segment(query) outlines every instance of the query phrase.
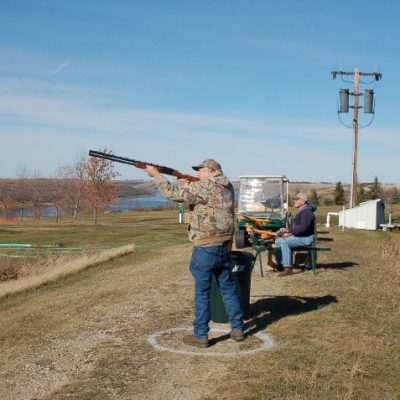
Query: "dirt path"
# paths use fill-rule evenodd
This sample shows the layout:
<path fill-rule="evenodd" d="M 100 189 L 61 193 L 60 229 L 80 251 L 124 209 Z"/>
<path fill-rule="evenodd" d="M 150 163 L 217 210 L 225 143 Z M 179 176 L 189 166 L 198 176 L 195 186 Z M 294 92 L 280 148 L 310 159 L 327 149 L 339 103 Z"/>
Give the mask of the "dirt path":
<path fill-rule="evenodd" d="M 255 336 L 240 344 L 225 339 L 217 342 L 209 349 L 203 350 L 187 347 L 181 343 L 182 336 L 191 328 L 193 287 L 192 280 L 187 268 L 191 247 L 183 245 L 165 249 L 158 249 L 151 255 L 135 254 L 113 262 L 112 267 L 98 267 L 44 288 L 7 301 L 2 311 L 1 356 L 2 369 L 0 379 L 4 400 L 41 399 L 183 399 L 188 400 L 212 398 L 218 383 L 227 380 L 236 363 L 251 362 L 259 355 L 250 353 L 261 347 L 262 341 Z M 253 300 L 262 295 L 270 284 L 268 279 L 260 279 L 258 267 L 253 274 Z M 227 325 L 212 324 L 213 329 L 225 331 L 212 333 L 212 338 L 222 337 L 230 330 Z M 158 345 L 171 351 L 153 347 L 148 339 L 151 334 Z M 275 285 L 266 292 L 278 290 Z"/>

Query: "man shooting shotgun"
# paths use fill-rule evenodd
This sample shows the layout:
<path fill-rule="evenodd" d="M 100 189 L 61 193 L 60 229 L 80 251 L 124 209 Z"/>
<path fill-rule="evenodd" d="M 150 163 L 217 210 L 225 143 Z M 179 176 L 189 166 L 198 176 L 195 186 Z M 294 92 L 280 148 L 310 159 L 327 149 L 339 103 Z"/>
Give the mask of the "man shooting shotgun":
<path fill-rule="evenodd" d="M 172 168 L 156 164 L 154 164 L 137 160 L 118 156 L 108 153 L 98 151 L 90 150 L 89 155 L 93 157 L 101 158 L 116 162 L 132 165 L 138 168 L 142 169 L 146 169 L 147 165 L 151 166 L 157 169 L 158 172 L 176 177 L 177 179 L 184 180 L 188 182 L 195 182 L 199 180 L 199 178 L 189 175 L 183 174 L 177 170 Z"/>
<path fill-rule="evenodd" d="M 169 182 L 160 172 L 157 168 L 148 164 L 145 169 L 149 176 L 153 177 L 160 192 L 167 198 L 176 202 L 185 204 L 189 207 L 190 213 L 189 238 L 193 244 L 190 268 L 195 284 L 195 305 L 193 327 L 193 334 L 184 337 L 183 341 L 186 345 L 204 348 L 210 345 L 208 338 L 210 315 L 210 296 L 212 275 L 214 275 L 218 284 L 231 326 L 230 337 L 235 341 L 242 341 L 245 337 L 244 331 L 243 312 L 231 273 L 230 262 L 230 251 L 234 229 L 234 189 L 229 179 L 225 176 L 219 163 L 211 158 L 191 168 L 197 171 L 198 180 L 179 184 Z"/>
<path fill-rule="evenodd" d="M 243 315 L 244 315 L 231 273 L 230 262 L 230 252 L 234 229 L 234 189 L 228 178 L 223 174 L 221 166 L 217 161 L 210 159 L 205 160 L 198 165 L 191 167 L 198 173 L 197 177 L 183 174 L 172 168 L 116 156 L 109 154 L 90 150 L 89 155 L 131 165 L 145 170 L 149 176 L 153 177 L 158 188 L 165 197 L 176 202 L 186 204 L 190 210 L 189 238 L 193 244 L 193 248 L 190 268 L 195 284 L 195 308 L 193 326 L 193 334 L 184 337 L 183 341 L 186 345 L 204 348 L 210 345 L 208 338 L 210 317 L 210 295 L 212 274 L 216 277 L 231 326 L 230 337 L 235 341 L 245 340 Z M 170 182 L 162 174 L 172 175 L 184 181 L 178 184 Z"/>

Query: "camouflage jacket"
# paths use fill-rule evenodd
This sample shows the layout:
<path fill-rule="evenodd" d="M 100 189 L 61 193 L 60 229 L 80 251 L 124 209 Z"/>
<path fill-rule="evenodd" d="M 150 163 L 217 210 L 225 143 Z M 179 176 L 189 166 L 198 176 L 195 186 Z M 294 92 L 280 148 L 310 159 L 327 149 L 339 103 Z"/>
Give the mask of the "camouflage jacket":
<path fill-rule="evenodd" d="M 213 171 L 208 179 L 187 184 L 169 182 L 163 175 L 155 175 L 155 181 L 157 186 L 161 193 L 167 198 L 176 202 L 183 203 L 189 207 L 190 214 L 189 239 L 196 245 L 201 245 L 215 243 L 221 243 L 228 240 L 232 240 L 234 229 L 234 190 L 232 185 L 228 178 L 223 175 L 221 171 Z"/>

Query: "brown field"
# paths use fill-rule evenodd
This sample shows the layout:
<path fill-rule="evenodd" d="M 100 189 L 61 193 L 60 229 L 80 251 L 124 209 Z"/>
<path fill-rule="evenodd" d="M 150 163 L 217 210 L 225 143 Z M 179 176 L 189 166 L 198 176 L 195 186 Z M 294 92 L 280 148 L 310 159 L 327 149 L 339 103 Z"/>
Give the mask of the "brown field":
<path fill-rule="evenodd" d="M 192 280 L 187 267 L 190 255 L 190 245 L 185 242 L 185 227 L 176 224 L 176 213 L 172 211 L 107 216 L 98 227 L 83 223 L 75 232 L 78 237 L 74 238 L 74 227 L 67 224 L 57 228 L 53 222 L 39 226 L 29 223 L 1 226 L 0 237 L 3 242 L 8 237 L 27 239 L 32 231 L 37 241 L 45 242 L 49 237 L 60 237 L 64 231 L 67 243 L 114 243 L 118 244 L 141 243 L 133 253 L 100 263 L 38 287 L 0 299 L 1 330 L 0 335 L 0 384 L 3 400 L 32 399 L 49 400 L 80 399 L 164 399 L 235 399 L 248 400 L 277 399 L 398 399 L 400 395 L 399 303 L 400 269 L 400 233 L 342 230 L 336 228 L 326 229 L 320 224 L 318 231 L 321 245 L 331 247 L 331 253 L 320 253 L 318 274 L 306 271 L 287 278 L 278 278 L 270 271 L 262 279 L 258 263 L 253 270 L 250 311 L 247 321 L 250 336 L 242 343 L 233 343 L 225 338 L 225 333 L 213 333 L 213 346 L 204 350 L 188 348 L 181 343 L 181 337 L 191 326 L 193 302 Z M 274 348 L 252 353 L 248 351 L 260 348 L 261 342 L 256 333 L 269 334 L 278 345 Z M 150 344 L 149 336 L 162 331 L 158 342 L 168 349 L 161 351 Z M 229 330 L 226 325 L 212 324 L 213 328 Z M 56 233 L 49 228 L 62 229 Z"/>

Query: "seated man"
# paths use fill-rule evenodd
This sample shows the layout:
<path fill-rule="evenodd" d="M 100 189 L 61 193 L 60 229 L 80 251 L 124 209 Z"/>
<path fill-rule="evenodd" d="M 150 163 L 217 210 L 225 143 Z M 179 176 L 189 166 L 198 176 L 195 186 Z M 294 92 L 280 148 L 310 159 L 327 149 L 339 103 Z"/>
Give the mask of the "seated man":
<path fill-rule="evenodd" d="M 315 244 L 315 235 L 314 228 L 315 222 L 314 207 L 308 204 L 308 198 L 306 194 L 302 193 L 299 193 L 294 197 L 295 203 L 294 205 L 298 210 L 294 220 L 294 227 L 288 229 L 286 228 L 280 228 L 279 233 L 282 236 L 275 240 L 276 253 L 277 269 L 283 271 L 277 276 L 282 277 L 293 274 L 292 255 L 292 249 L 303 246 Z"/>

